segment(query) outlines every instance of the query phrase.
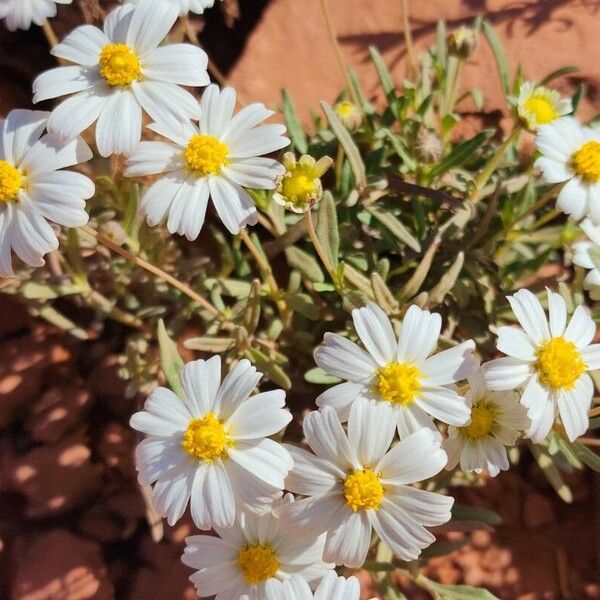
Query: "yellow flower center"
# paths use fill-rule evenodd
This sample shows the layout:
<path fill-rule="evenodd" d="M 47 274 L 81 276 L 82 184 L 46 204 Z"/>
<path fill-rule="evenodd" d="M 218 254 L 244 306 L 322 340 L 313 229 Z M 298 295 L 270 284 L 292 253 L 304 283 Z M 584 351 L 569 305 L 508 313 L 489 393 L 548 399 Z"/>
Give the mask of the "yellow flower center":
<path fill-rule="evenodd" d="M 356 110 L 355 106 L 352 102 L 346 101 L 342 101 L 335 105 L 335 111 L 339 117 L 343 119 L 348 117 L 352 115 Z"/>
<path fill-rule="evenodd" d="M 459 429 L 461 435 L 471 439 L 478 439 L 487 435 L 491 432 L 494 424 L 494 412 L 492 408 L 483 401 L 474 404 L 471 410 L 471 420 L 470 424 Z"/>
<path fill-rule="evenodd" d="M 279 562 L 275 551 L 269 544 L 253 544 L 240 551 L 237 557 L 237 562 L 240 569 L 246 582 L 251 585 L 262 583 L 275 576 L 279 568 Z"/>
<path fill-rule="evenodd" d="M 348 475 L 344 482 L 344 494 L 347 506 L 353 511 L 374 509 L 378 509 L 383 499 L 384 494 L 384 490 L 377 473 L 369 469 L 364 469 L 355 471 Z"/>
<path fill-rule="evenodd" d="M 421 388 L 421 372 L 415 364 L 394 362 L 386 365 L 378 370 L 376 388 L 381 397 L 388 402 L 395 404 L 409 405 L 414 401 Z"/>
<path fill-rule="evenodd" d="M 568 390 L 573 388 L 576 382 L 586 369 L 586 365 L 579 351 L 574 343 L 562 337 L 554 337 L 543 344 L 537 352 L 537 360 L 536 365 L 540 382 L 554 390 L 564 389 Z"/>
<path fill-rule="evenodd" d="M 299 205 L 302 205 L 316 197 L 319 192 L 318 182 L 315 181 L 315 175 L 312 167 L 299 164 L 289 170 L 288 174 L 284 177 L 281 183 L 281 194 L 291 201 Z"/>
<path fill-rule="evenodd" d="M 193 136 L 189 141 L 187 146 L 183 152 L 185 162 L 188 169 L 199 176 L 204 176 L 217 173 L 228 164 L 229 147 L 214 136 L 198 134 Z"/>
<path fill-rule="evenodd" d="M 100 67 L 100 74 L 109 86 L 127 87 L 141 76 L 141 67 L 139 58 L 135 52 L 128 46 L 124 44 L 116 44 L 112 43 L 107 45 L 101 50 L 99 63 Z"/>
<path fill-rule="evenodd" d="M 524 106 L 527 111 L 535 116 L 537 123 L 541 125 L 550 123 L 556 120 L 559 116 L 550 100 L 542 96 L 534 94 L 524 102 Z"/>
<path fill-rule="evenodd" d="M 600 142 L 594 141 L 588 141 L 579 148 L 571 157 L 571 165 L 574 171 L 587 183 L 595 183 L 600 181 Z"/>
<path fill-rule="evenodd" d="M 0 160 L 0 202 L 7 203 L 18 200 L 18 196 L 19 192 L 24 186 L 23 176 L 19 170 L 9 163 L 3 160 Z"/>
<path fill-rule="evenodd" d="M 226 455 L 226 449 L 234 445 L 223 425 L 217 418 L 214 413 L 207 413 L 204 417 L 192 419 L 189 423 L 188 427 L 184 433 L 181 444 L 183 449 L 194 458 L 205 461 L 211 461 L 215 459 Z"/>

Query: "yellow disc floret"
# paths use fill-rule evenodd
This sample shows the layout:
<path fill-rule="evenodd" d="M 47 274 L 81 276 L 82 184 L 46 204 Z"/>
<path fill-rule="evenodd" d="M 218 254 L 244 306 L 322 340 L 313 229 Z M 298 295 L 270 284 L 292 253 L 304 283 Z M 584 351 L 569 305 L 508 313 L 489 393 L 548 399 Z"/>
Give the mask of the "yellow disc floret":
<path fill-rule="evenodd" d="M 471 439 L 478 439 L 490 434 L 494 425 L 494 411 L 484 400 L 473 405 L 471 412 L 471 421 L 469 425 L 460 428 L 460 434 Z"/>
<path fill-rule="evenodd" d="M 233 443 L 228 434 L 223 424 L 214 413 L 207 413 L 201 418 L 196 418 L 191 420 L 185 432 L 181 443 L 182 447 L 188 454 L 194 458 L 205 461 L 211 461 L 217 458 L 225 456 L 227 448 L 232 447 Z"/>
<path fill-rule="evenodd" d="M 319 179 L 315 177 L 314 170 L 311 166 L 299 164 L 290 171 L 287 176 L 282 179 L 281 186 L 281 194 L 287 198 L 292 200 L 298 204 L 303 204 L 313 199 L 320 194 L 320 190 Z"/>
<path fill-rule="evenodd" d="M 138 55 L 128 46 L 124 44 L 112 44 L 105 45 L 101 52 L 99 62 L 100 74 L 109 86 L 118 87 L 127 87 L 133 82 L 139 79 L 141 74 L 141 67 Z"/>
<path fill-rule="evenodd" d="M 581 146 L 571 157 L 571 165 L 574 171 L 587 183 L 595 183 L 600 181 L 600 142 L 594 141 L 588 141 Z"/>
<path fill-rule="evenodd" d="M 229 149 L 227 145 L 222 142 L 217 138 L 209 135 L 197 134 L 190 139 L 183 153 L 183 155 L 187 169 L 199 176 L 204 176 L 218 173 L 222 168 L 228 164 Z"/>
<path fill-rule="evenodd" d="M 246 582 L 252 585 L 266 582 L 270 578 L 274 577 L 279 569 L 279 563 L 276 552 L 269 544 L 252 544 L 240 551 L 237 557 L 237 562 L 240 569 Z"/>
<path fill-rule="evenodd" d="M 526 111 L 534 115 L 538 125 L 542 125 L 550 123 L 556 120 L 559 116 L 552 101 L 544 95 L 538 95 L 534 94 L 524 102 L 524 107 Z"/>
<path fill-rule="evenodd" d="M 344 494 L 347 506 L 353 511 L 374 509 L 378 509 L 384 497 L 384 489 L 377 473 L 369 469 L 365 469 L 355 471 L 348 475 L 344 482 Z"/>
<path fill-rule="evenodd" d="M 409 363 L 402 363 L 394 362 L 378 369 L 377 376 L 376 390 L 383 399 L 391 403 L 396 404 L 408 405 L 412 403 L 420 391 L 421 387 L 421 378 L 422 374 L 416 365 Z"/>
<path fill-rule="evenodd" d="M 562 337 L 554 337 L 543 344 L 537 352 L 537 359 L 536 366 L 540 382 L 554 390 L 569 390 L 573 388 L 576 382 L 586 369 L 586 365 L 579 351 L 574 343 Z"/>
<path fill-rule="evenodd" d="M 13 202 L 18 200 L 19 191 L 24 187 L 24 183 L 23 176 L 19 170 L 9 163 L 3 160 L 0 160 L 0 202 L 5 203 Z"/>

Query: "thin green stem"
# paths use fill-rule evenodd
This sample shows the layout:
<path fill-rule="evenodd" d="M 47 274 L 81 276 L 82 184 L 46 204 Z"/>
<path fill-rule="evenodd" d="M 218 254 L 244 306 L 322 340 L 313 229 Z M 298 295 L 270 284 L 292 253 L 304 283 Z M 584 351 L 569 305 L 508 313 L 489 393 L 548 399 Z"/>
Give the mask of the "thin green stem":
<path fill-rule="evenodd" d="M 487 183 L 491 176 L 496 170 L 503 158 L 506 151 L 509 147 L 517 138 L 520 132 L 520 126 L 515 126 L 515 128 L 512 132 L 497 149 L 495 153 L 484 167 L 478 176 L 475 181 L 475 192 L 481 191 Z"/>

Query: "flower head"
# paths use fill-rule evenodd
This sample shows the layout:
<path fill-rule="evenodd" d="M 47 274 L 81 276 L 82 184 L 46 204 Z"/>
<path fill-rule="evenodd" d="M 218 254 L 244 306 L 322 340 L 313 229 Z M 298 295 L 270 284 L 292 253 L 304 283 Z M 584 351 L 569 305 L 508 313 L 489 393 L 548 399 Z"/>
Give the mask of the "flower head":
<path fill-rule="evenodd" d="M 600 129 L 585 127 L 572 117 L 564 117 L 548 125 L 540 127 L 535 143 L 542 156 L 536 160 L 535 166 L 541 170 L 544 178 L 548 183 L 564 183 L 557 199 L 557 208 L 578 221 L 588 215 L 594 224 L 600 224 Z"/>
<path fill-rule="evenodd" d="M 4 19 L 7 29 L 11 31 L 18 29 L 28 30 L 33 23 L 41 27 L 47 19 L 54 17 L 57 13 L 57 4 L 71 4 L 73 0 L 0 0 L 0 19 Z"/>
<path fill-rule="evenodd" d="M 593 397 L 594 385 L 587 371 L 600 368 L 600 344 L 590 344 L 597 329 L 586 307 L 578 306 L 567 325 L 567 306 L 561 295 L 548 290 L 548 319 L 537 297 L 527 290 L 521 290 L 508 299 L 522 329 L 510 326 L 498 328 L 498 349 L 509 356 L 485 364 L 485 379 L 488 389 L 499 391 L 522 388 L 521 403 L 528 409 L 527 415 L 532 422 L 527 435 L 537 442 L 545 438 L 552 427 L 557 409 L 568 438 L 572 441 L 585 432 L 589 423 L 587 414 Z"/>
<path fill-rule="evenodd" d="M 53 55 L 77 64 L 48 70 L 37 77 L 33 85 L 35 102 L 67 95 L 72 95 L 54 109 L 48 123 L 49 130 L 65 139 L 72 139 L 96 121 L 96 141 L 99 153 L 103 156 L 119 153 L 129 153 L 141 139 L 142 115 L 143 110 L 155 121 L 173 124 L 199 117 L 199 104 L 192 94 L 179 86 L 206 86 L 209 82 L 207 71 L 208 58 L 204 51 L 190 44 L 160 45 L 178 17 L 177 6 L 161 0 L 146 0 L 138 5 L 128 4 L 114 9 L 106 18 L 103 31 L 90 25 L 79 26 L 51 51 Z"/>
<path fill-rule="evenodd" d="M 447 45 L 449 54 L 463 60 L 468 58 L 473 54 L 477 47 L 477 31 L 471 28 L 465 26 L 461 26 L 449 34 L 447 41 Z"/>
<path fill-rule="evenodd" d="M 270 511 L 260 515 L 242 510 L 231 528 L 214 527 L 220 538 L 209 535 L 188 536 L 182 561 L 188 566 L 198 570 L 190 578 L 202 597 L 215 596 L 217 600 L 233 599 L 250 600 L 272 600 L 273 596 L 267 594 L 267 588 L 273 586 L 274 582 L 286 580 L 293 576 L 310 584 L 316 583 L 332 567 L 322 562 L 324 536 L 306 536 L 301 540 L 291 539 L 281 530 L 279 519 Z M 290 494 L 274 504 L 274 508 L 295 503 Z"/>
<path fill-rule="evenodd" d="M 343 100 L 335 104 L 334 111 L 347 129 L 352 132 L 359 128 L 362 123 L 363 117 L 362 113 L 358 106 L 348 100 Z"/>
<path fill-rule="evenodd" d="M 471 412 L 469 424 L 459 427 L 449 426 L 448 437 L 443 446 L 448 455 L 447 469 L 453 469 L 459 462 L 462 470 L 480 472 L 485 469 L 493 478 L 502 470 L 507 470 L 509 466 L 506 448 L 513 446 L 521 433 L 528 430 L 530 424 L 525 409 L 519 402 L 518 395 L 513 391 L 491 391 L 486 388 L 482 369 L 468 378 L 469 388 L 466 397 Z"/>
<path fill-rule="evenodd" d="M 317 161 L 311 156 L 303 154 L 297 162 L 293 153 L 285 153 L 283 161 L 286 171 L 279 177 L 277 189 L 273 197 L 277 203 L 297 213 L 303 213 L 310 209 L 321 199 L 323 192 L 321 178 L 333 163 L 332 159 L 326 155 Z"/>
<path fill-rule="evenodd" d="M 234 235 L 245 225 L 254 225 L 257 221 L 257 210 L 244 188 L 274 189 L 277 176 L 283 172 L 283 166 L 275 160 L 261 156 L 278 150 L 289 144 L 283 124 L 260 124 L 274 113 L 258 102 L 248 106 L 233 116 L 236 96 L 234 88 L 220 89 L 215 85 L 210 85 L 203 94 L 201 105 L 201 117 L 198 124 L 189 122 L 172 125 L 164 123 L 151 125 L 150 128 L 164 137 L 166 141 L 143 142 L 138 145 L 129 159 L 125 173 L 128 177 L 165 174 L 151 186 L 142 199 L 141 211 L 153 227 L 166 217 L 168 232 L 184 235 L 191 240 L 197 238 L 204 222 L 209 196 L 225 226 Z"/>
<path fill-rule="evenodd" d="M 572 112 L 573 108 L 570 98 L 562 98 L 557 90 L 552 89 L 530 82 L 524 82 L 520 87 L 519 94 L 516 101 L 518 117 L 528 129 L 534 132 L 538 130 L 540 126 L 549 124 L 566 115 Z"/>
<path fill-rule="evenodd" d="M 329 571 L 322 579 L 313 594 L 307 582 L 302 578 L 296 575 L 282 581 L 274 580 L 274 579 L 266 583 L 266 600 L 359 600 L 360 594 L 360 585 L 358 579 L 355 577 L 346 578 L 337 576 L 335 572 Z"/>
<path fill-rule="evenodd" d="M 590 292 L 590 296 L 595 300 L 600 300 L 600 225 L 594 225 L 589 219 L 585 219 L 580 225 L 588 239 L 584 241 L 576 242 L 573 246 L 573 263 L 590 271 L 586 275 L 584 281 L 584 288 Z"/>
<path fill-rule="evenodd" d="M 296 447 L 288 447 L 294 459 L 294 468 L 286 480 L 286 489 L 307 497 L 282 507 L 278 510 L 283 526 L 291 535 L 300 537 L 327 532 L 323 560 L 355 568 L 363 565 L 370 547 L 372 528 L 401 560 L 413 560 L 436 539 L 425 527 L 441 525 L 449 520 L 453 498 L 414 488 L 408 485 L 432 477 L 445 467 L 447 456 L 442 448 L 440 436 L 424 427 L 390 448 L 395 432 L 392 408 L 387 404 L 362 399 L 351 405 L 347 435 L 335 411 L 327 406 L 320 412 L 312 412 L 304 419 L 304 435 L 314 454 Z"/>
<path fill-rule="evenodd" d="M 32 267 L 44 266 L 44 255 L 58 248 L 58 239 L 49 222 L 68 227 L 76 227 L 87 223 L 88 216 L 85 210 L 85 200 L 91 198 L 95 191 L 93 182 L 82 174 L 62 169 L 87 161 L 92 157 L 92 152 L 83 140 L 79 139 L 64 143 L 45 133 L 49 113 L 40 111 L 12 110 L 0 125 L 0 276 L 12 276 L 11 247 L 21 260 Z"/>
<path fill-rule="evenodd" d="M 221 382 L 221 360 L 216 356 L 206 361 L 200 360 L 185 364 L 181 378 L 184 395 L 181 399 L 168 389 L 159 387 L 149 397 L 143 410 L 131 416 L 131 426 L 149 436 L 137 446 L 136 459 L 140 485 L 154 484 L 154 499 L 157 509 L 172 525 L 180 518 L 189 501 L 193 520 L 199 528 L 205 530 L 215 527 L 232 527 L 237 510 L 244 507 L 263 512 L 274 499 L 281 498 L 284 479 L 293 464 L 288 452 L 279 444 L 267 437 L 279 431 L 289 423 L 292 415 L 284 409 L 285 395 L 281 389 L 249 396 L 262 375 L 246 360 L 241 360 Z"/>
<path fill-rule="evenodd" d="M 401 439 L 423 427 L 436 430 L 432 417 L 449 424 L 459 426 L 466 424 L 469 418 L 469 411 L 464 398 L 450 385 L 467 377 L 478 365 L 473 355 L 474 343 L 470 340 L 432 356 L 437 344 L 441 328 L 441 316 L 422 310 L 416 306 L 411 306 L 405 316 L 398 340 L 389 319 L 380 307 L 370 302 L 366 307 L 353 310 L 352 315 L 356 331 L 367 351 L 339 334 L 325 333 L 324 344 L 315 351 L 315 361 L 324 371 L 348 381 L 330 388 L 316 399 L 319 407 L 332 406 L 338 411 L 342 420 L 346 420 L 351 406 L 358 397 L 369 398 L 391 405 Z"/>

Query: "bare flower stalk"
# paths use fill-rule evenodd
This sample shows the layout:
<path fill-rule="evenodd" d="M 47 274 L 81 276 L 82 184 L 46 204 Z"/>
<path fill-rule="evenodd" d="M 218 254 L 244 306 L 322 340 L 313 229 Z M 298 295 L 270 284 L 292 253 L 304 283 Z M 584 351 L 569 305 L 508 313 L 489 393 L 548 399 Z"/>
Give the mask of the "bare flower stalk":
<path fill-rule="evenodd" d="M 403 34 L 408 58 L 409 68 L 408 77 L 412 76 L 416 73 L 418 68 L 414 47 L 410 22 L 410 17 L 409 0 L 401 0 L 403 23 Z"/>

